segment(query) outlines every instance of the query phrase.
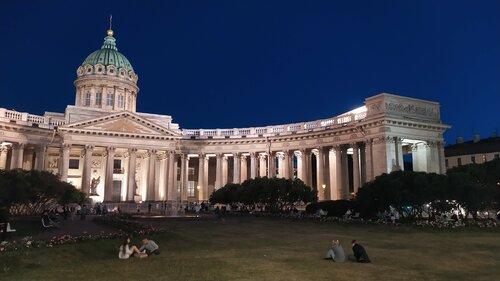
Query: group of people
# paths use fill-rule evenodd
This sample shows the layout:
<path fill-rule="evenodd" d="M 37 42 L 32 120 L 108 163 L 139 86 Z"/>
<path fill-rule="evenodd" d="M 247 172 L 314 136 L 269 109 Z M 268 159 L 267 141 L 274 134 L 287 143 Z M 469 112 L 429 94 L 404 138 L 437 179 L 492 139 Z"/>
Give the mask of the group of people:
<path fill-rule="evenodd" d="M 152 255 L 156 255 L 160 254 L 160 249 L 157 243 L 145 237 L 142 241 L 143 245 L 138 249 L 137 246 L 131 245 L 131 241 L 129 237 L 126 237 L 120 247 L 118 255 L 119 259 L 127 259 L 133 256 L 137 258 L 145 258 Z"/>
<path fill-rule="evenodd" d="M 353 256 L 346 256 L 343 248 L 339 240 L 333 240 L 331 246 L 328 250 L 325 259 L 329 260 L 333 260 L 335 262 L 344 262 L 347 260 L 345 259 L 355 261 L 361 263 L 370 263 L 371 261 L 365 249 L 362 245 L 358 244 L 356 240 L 351 241 L 352 246 Z"/>

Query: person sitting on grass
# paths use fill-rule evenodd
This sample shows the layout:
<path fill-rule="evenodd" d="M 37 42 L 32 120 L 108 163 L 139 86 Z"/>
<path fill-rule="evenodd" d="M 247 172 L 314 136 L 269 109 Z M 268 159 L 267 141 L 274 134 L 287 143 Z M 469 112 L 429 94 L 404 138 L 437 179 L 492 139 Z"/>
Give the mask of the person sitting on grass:
<path fill-rule="evenodd" d="M 119 250 L 119 256 L 118 254 L 119 259 L 127 259 L 132 255 L 137 258 L 145 258 L 149 255 L 143 253 L 142 254 L 136 246 L 130 246 L 130 238 L 126 237 L 128 238 L 125 238 Z"/>
<path fill-rule="evenodd" d="M 152 240 L 150 240 L 146 238 L 142 239 L 143 245 L 139 250 L 141 252 L 145 252 L 149 256 L 154 255 L 152 254 L 156 255 L 160 254 L 160 250 L 158 245 Z"/>
<path fill-rule="evenodd" d="M 370 263 L 371 261 L 368 256 L 366 251 L 362 245 L 358 244 L 356 240 L 352 240 L 352 248 L 354 256 L 355 261 L 359 262 L 360 263 Z"/>
<path fill-rule="evenodd" d="M 332 240 L 332 245 L 330 249 L 328 251 L 326 255 L 325 259 L 330 259 L 334 261 L 335 262 L 345 262 L 345 254 L 344 250 L 339 241 L 340 240 Z"/>

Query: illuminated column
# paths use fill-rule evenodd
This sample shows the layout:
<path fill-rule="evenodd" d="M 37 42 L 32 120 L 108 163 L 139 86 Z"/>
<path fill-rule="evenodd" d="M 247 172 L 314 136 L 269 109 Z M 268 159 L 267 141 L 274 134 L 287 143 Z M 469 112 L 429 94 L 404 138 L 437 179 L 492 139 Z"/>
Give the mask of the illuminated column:
<path fill-rule="evenodd" d="M 250 155 L 250 161 L 251 159 L 250 168 L 250 175 L 251 179 L 252 179 L 256 178 L 257 166 L 256 158 L 257 156 L 255 152 L 251 152 Z"/>
<path fill-rule="evenodd" d="M 293 179 L 294 177 L 294 167 L 293 163 L 294 153 L 293 151 L 284 151 L 284 174 L 286 179 Z"/>
<path fill-rule="evenodd" d="M 155 199 L 155 186 L 156 178 L 155 180 L 156 174 L 155 176 L 156 164 L 156 150 L 152 148 L 149 152 L 148 179 L 146 191 L 146 200 L 149 201 L 154 201 Z"/>
<path fill-rule="evenodd" d="M 354 144 L 351 144 L 353 151 L 353 192 L 356 194 L 360 186 L 360 176 L 359 157 L 359 147 L 357 143 L 352 143 Z"/>
<path fill-rule="evenodd" d="M 160 171 L 161 177 L 161 183 L 159 189 L 161 189 L 162 190 L 160 200 L 166 201 L 168 198 L 167 199 L 168 193 L 168 185 L 169 167 L 168 152 L 164 152 L 162 155 L 161 160 L 161 167 Z"/>
<path fill-rule="evenodd" d="M 107 152 L 106 169 L 105 176 L 104 197 L 104 201 L 108 202 L 112 201 L 113 189 L 113 179 L 114 161 L 115 147 L 109 146 L 111 147 L 107 147 Z"/>
<path fill-rule="evenodd" d="M 60 155 L 61 155 L 59 165 L 59 172 L 61 179 L 61 181 L 67 181 L 68 177 L 69 163 L 70 150 L 71 146 L 70 144 L 62 144 Z"/>
<path fill-rule="evenodd" d="M 13 144 L 13 149 L 12 158 L 11 163 L 12 161 L 11 167 L 14 169 L 18 168 L 21 169 L 23 168 L 24 153 L 24 149 L 26 145 L 23 143 Z"/>
<path fill-rule="evenodd" d="M 181 154 L 181 200 L 183 201 L 187 201 L 188 196 L 187 192 L 188 182 L 188 174 L 189 162 L 189 158 L 187 154 Z"/>
<path fill-rule="evenodd" d="M 302 149 L 300 150 L 301 154 L 301 158 L 300 159 L 301 165 L 302 174 L 301 172 L 302 177 L 301 179 L 303 180 L 306 185 L 311 187 L 312 185 L 312 180 L 311 165 L 310 160 L 311 160 L 310 156 L 311 150 L 309 149 Z"/>
<path fill-rule="evenodd" d="M 47 147 L 44 145 L 40 145 L 36 147 L 36 148 L 35 169 L 40 171 L 45 170 L 45 162 Z"/>
<path fill-rule="evenodd" d="M 198 193 L 198 200 L 206 200 L 207 196 L 206 192 L 205 179 L 205 155 L 203 154 L 199 154 L 198 159 L 199 157 L 198 174 L 198 181 L 197 185 Z"/>
<path fill-rule="evenodd" d="M 330 199 L 332 198 L 328 198 L 327 194 L 330 194 L 330 189 L 332 188 L 330 178 L 330 147 L 323 147 L 321 150 L 323 151 L 323 155 L 322 158 L 324 162 L 323 167 L 323 175 L 324 173 L 323 180 L 323 184 L 319 185 L 322 189 L 324 194 L 324 199 Z"/>
<path fill-rule="evenodd" d="M 131 148 L 128 150 L 129 154 L 128 172 L 127 177 L 127 196 L 126 200 L 129 201 L 134 201 L 134 198 L 136 186 L 135 173 L 136 175 L 136 165 L 137 149 L 135 148 Z"/>
<path fill-rule="evenodd" d="M 91 163 L 92 153 L 94 148 L 95 147 L 90 145 L 86 145 L 84 149 L 84 162 L 82 176 L 82 191 L 88 194 L 89 194 L 90 190 L 91 176 Z M 67 169 L 63 168 L 66 172 L 67 174 Z M 68 158 L 68 164 L 69 162 L 69 156 Z M 69 155 L 69 150 L 68 153 Z"/>
<path fill-rule="evenodd" d="M 302 165 L 303 163 L 302 158 L 302 154 L 300 152 L 296 152 L 294 153 L 297 159 L 297 178 L 302 179 L 300 180 L 304 181 L 304 177 Z"/>
<path fill-rule="evenodd" d="M 284 155 L 281 153 L 280 153 L 276 155 L 276 156 L 278 160 L 278 174 L 279 178 L 287 178 L 285 177 L 284 166 Z"/>
<path fill-rule="evenodd" d="M 175 190 L 174 186 L 175 182 L 176 172 L 175 162 L 176 156 L 174 151 L 168 151 L 168 171 L 167 190 L 168 190 L 167 195 L 168 200 L 173 200 L 174 198 Z"/>
<path fill-rule="evenodd" d="M 322 147 L 320 147 L 315 155 L 316 157 L 316 168 L 317 174 L 316 172 L 317 179 L 317 183 L 318 199 L 321 200 L 325 200 L 325 190 L 323 187 L 327 188 L 326 187 L 326 186 L 324 178 L 324 162 L 325 164 L 324 156 L 324 152 Z"/>
<path fill-rule="evenodd" d="M 241 168 L 241 177 L 240 181 L 243 182 L 248 179 L 247 172 L 247 156 L 242 154 L 240 158 L 241 162 L 240 166 Z"/>
<path fill-rule="evenodd" d="M 273 178 L 276 177 L 276 152 L 273 152 L 271 151 L 268 156 L 268 176 L 269 178 Z"/>
<path fill-rule="evenodd" d="M 7 161 L 8 147 L 1 147 L 0 150 L 0 168 L 1 170 L 5 170 L 7 168 L 6 165 Z"/>
<path fill-rule="evenodd" d="M 372 139 L 369 139 L 365 141 L 365 168 L 366 178 L 366 182 L 369 182 L 373 180 L 373 162 L 372 143 Z"/>
<path fill-rule="evenodd" d="M 342 154 L 341 147 L 339 146 L 335 146 L 334 148 L 335 152 L 336 174 L 336 185 L 335 200 L 344 199 L 342 194 L 344 193 L 342 191 L 343 187 L 342 158 Z"/>
<path fill-rule="evenodd" d="M 228 182 L 228 157 L 225 155 L 223 155 L 222 160 L 222 186 L 225 186 Z"/>
<path fill-rule="evenodd" d="M 221 153 L 217 153 L 216 156 L 216 176 L 215 185 L 215 189 L 218 189 L 222 187 L 223 180 L 222 175 L 222 160 L 223 154 Z"/>
<path fill-rule="evenodd" d="M 264 154 L 259 154 L 259 177 L 265 177 L 266 175 L 266 169 L 267 171 L 266 162 L 266 155 Z"/>
<path fill-rule="evenodd" d="M 204 158 L 204 176 L 203 180 L 204 190 L 203 192 L 205 195 L 206 196 L 202 199 L 207 201 L 210 196 L 208 181 L 209 169 L 209 158 L 210 157 L 206 156 Z"/>
<path fill-rule="evenodd" d="M 341 199 L 349 199 L 349 184 L 348 163 L 348 159 L 347 146 L 343 146 L 341 150 L 341 157 L 342 161 L 341 168 L 342 177 L 341 194 Z"/>
<path fill-rule="evenodd" d="M 240 183 L 241 179 L 240 180 L 241 174 L 241 162 L 240 153 L 233 153 L 233 183 L 238 184 Z"/>

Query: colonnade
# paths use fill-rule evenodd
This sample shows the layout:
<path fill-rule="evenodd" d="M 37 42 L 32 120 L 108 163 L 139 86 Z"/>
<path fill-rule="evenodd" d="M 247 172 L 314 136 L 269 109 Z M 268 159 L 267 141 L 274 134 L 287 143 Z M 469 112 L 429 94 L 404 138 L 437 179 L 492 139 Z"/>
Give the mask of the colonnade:
<path fill-rule="evenodd" d="M 444 173 L 444 168 L 439 163 L 444 159 L 442 143 L 422 142 L 410 144 L 411 149 L 404 152 L 402 138 L 388 137 L 343 144 L 321 146 L 297 149 L 280 149 L 264 151 L 201 153 L 190 153 L 167 149 L 103 146 L 64 143 L 58 147 L 49 147 L 45 145 L 31 145 L 23 143 L 14 143 L 0 148 L 0 169 L 12 169 L 17 168 L 47 170 L 58 173 L 63 181 L 70 181 L 70 177 L 81 179 L 80 184 L 75 184 L 88 194 L 95 196 L 97 184 L 102 192 L 102 201 L 116 201 L 116 194 L 112 194 L 118 173 L 121 184 L 120 201 L 154 201 L 177 200 L 186 201 L 193 197 L 197 200 L 207 200 L 212 191 L 229 183 L 240 183 L 250 178 L 262 177 L 299 178 L 307 185 L 317 189 L 319 200 L 332 199 L 348 199 L 350 191 L 355 192 L 366 182 L 383 173 L 403 169 L 403 153 L 413 153 L 414 170 Z M 79 166 L 80 175 L 69 175 L 71 159 L 75 158 L 75 152 L 80 159 Z M 189 168 L 196 169 L 191 178 L 196 183 L 194 192 L 188 193 L 188 185 L 190 181 Z M 114 167 L 114 159 L 121 159 L 119 170 Z M 96 177 L 102 175 L 103 182 L 96 184 Z M 215 174 L 215 179 L 209 183 L 209 174 Z M 57 165 L 49 160 L 57 157 Z M 56 153 L 48 154 L 49 149 Z M 215 164 L 210 162 L 215 157 Z"/>

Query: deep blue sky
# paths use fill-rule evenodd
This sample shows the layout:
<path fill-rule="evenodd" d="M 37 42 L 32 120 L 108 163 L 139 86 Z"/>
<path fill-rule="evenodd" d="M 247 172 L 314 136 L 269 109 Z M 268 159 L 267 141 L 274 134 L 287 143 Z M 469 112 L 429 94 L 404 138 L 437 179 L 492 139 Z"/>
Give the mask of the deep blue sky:
<path fill-rule="evenodd" d="M 45 111 L 63 112 L 66 105 L 73 104 L 75 91 L 72 83 L 76 76 L 75 71 L 88 54 L 100 47 L 106 32 L 109 14 L 113 14 L 113 27 L 119 50 L 127 56 L 139 77 L 138 111 L 172 115 L 182 128 L 243 127 L 307 121 L 334 116 L 362 105 L 364 98 L 382 92 L 386 92 L 441 102 L 442 121 L 454 127 L 446 133 L 447 142 L 452 142 L 459 134 L 469 139 L 474 132 L 486 137 L 500 127 L 500 1 L 421 1 L 330 1 L 265 1 L 247 0 L 233 1 L 19 1 L 1 0 L 0 5 L 0 107 L 41 114 Z"/>

